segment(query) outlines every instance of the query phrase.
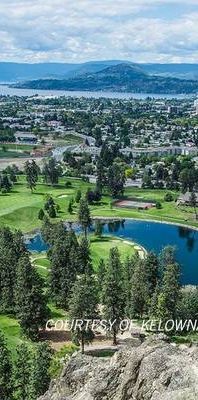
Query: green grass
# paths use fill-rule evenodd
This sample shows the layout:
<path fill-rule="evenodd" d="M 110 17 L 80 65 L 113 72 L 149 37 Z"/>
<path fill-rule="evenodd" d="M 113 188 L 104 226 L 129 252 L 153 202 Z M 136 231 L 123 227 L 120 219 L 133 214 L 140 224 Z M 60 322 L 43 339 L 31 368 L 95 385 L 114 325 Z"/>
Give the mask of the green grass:
<path fill-rule="evenodd" d="M 20 144 L 12 143 L 8 143 L 6 144 L 0 144 L 0 148 L 4 148 L 8 150 L 26 151 L 31 151 L 36 146 L 37 148 L 41 146 L 32 145 L 28 144 Z"/>
<path fill-rule="evenodd" d="M 61 178 L 59 186 L 53 187 L 43 184 L 41 180 L 33 194 L 27 187 L 24 176 L 20 176 L 19 181 L 14 187 L 11 193 L 7 194 L 0 194 L 0 226 L 9 226 L 13 229 L 20 229 L 25 232 L 29 232 L 41 226 L 41 221 L 38 220 L 38 213 L 40 208 L 43 208 L 45 200 L 47 194 L 52 196 L 60 208 L 60 212 L 53 221 L 57 222 L 61 220 L 76 220 L 77 216 L 77 206 L 75 206 L 72 216 L 67 212 L 68 204 L 71 198 L 74 198 L 78 189 L 85 193 L 88 187 L 93 187 L 93 185 L 84 182 L 78 179 Z M 92 216 L 119 218 L 152 219 L 153 220 L 164 221 L 198 227 L 198 223 L 195 219 L 193 210 L 187 207 L 179 208 L 175 201 L 169 203 L 164 201 L 165 190 L 135 189 L 127 188 L 124 195 L 129 198 L 140 198 L 146 200 L 160 201 L 162 205 L 162 209 L 158 210 L 154 207 L 148 210 L 139 210 L 127 208 L 110 207 L 111 199 L 108 195 L 103 196 L 102 200 L 100 205 L 94 205 L 90 207 Z M 72 182 L 72 188 L 65 188 L 64 184 L 67 180 Z M 180 193 L 172 192 L 176 199 Z"/>
<path fill-rule="evenodd" d="M 91 240 L 91 255 L 93 263 L 95 269 L 97 269 L 97 267 L 101 258 L 103 258 L 105 262 L 106 261 L 108 260 L 110 248 L 117 247 L 119 251 L 121 256 L 121 260 L 123 261 L 127 258 L 125 257 L 135 254 L 135 250 L 133 244 L 126 243 L 126 242 L 120 239 L 105 236 L 107 237 L 97 238 L 92 237 Z"/>
<path fill-rule="evenodd" d="M 3 333 L 6 339 L 9 350 L 13 353 L 15 352 L 17 346 L 21 344 L 21 343 L 25 341 L 28 343 L 29 341 L 23 337 L 22 338 L 20 327 L 16 319 L 10 316 L 2 315 L 0 315 L 0 329 Z"/>

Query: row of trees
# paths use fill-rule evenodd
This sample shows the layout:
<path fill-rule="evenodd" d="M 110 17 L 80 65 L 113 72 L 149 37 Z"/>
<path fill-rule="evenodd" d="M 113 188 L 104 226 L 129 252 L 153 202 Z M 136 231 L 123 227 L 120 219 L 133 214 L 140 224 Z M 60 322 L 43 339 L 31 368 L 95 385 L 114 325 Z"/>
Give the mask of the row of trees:
<path fill-rule="evenodd" d="M 1 400 L 36 400 L 37 398 L 45 393 L 49 386 L 50 380 L 50 375 L 49 371 L 52 354 L 48 344 L 44 342 L 37 344 L 34 349 L 24 343 L 18 346 L 16 350 L 16 356 L 13 360 L 7 346 L 5 338 L 0 331 L 0 396 Z"/>
<path fill-rule="evenodd" d="M 2 313 L 15 315 L 19 321 L 22 331 L 29 337 L 34 340 L 38 338 L 39 328 L 44 326 L 48 316 L 47 299 L 43 291 L 43 282 L 36 270 L 32 265 L 28 253 L 24 244 L 23 235 L 19 232 L 11 232 L 9 228 L 0 228 L 0 251 L 1 255 L 0 260 L 0 312 Z"/>

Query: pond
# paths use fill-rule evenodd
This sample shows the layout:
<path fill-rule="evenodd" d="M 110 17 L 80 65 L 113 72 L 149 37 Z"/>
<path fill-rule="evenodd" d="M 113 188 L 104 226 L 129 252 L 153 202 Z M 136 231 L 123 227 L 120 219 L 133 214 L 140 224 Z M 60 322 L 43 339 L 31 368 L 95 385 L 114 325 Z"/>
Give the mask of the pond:
<path fill-rule="evenodd" d="M 187 284 L 198 285 L 198 231 L 184 227 L 162 223 L 133 220 L 125 220 L 125 223 L 118 222 L 105 224 L 103 231 L 105 234 L 109 234 L 128 240 L 136 242 L 143 246 L 147 250 L 151 250 L 158 254 L 162 249 L 164 247 L 170 245 L 175 247 L 177 260 L 181 266 L 181 284 Z M 42 239 L 39 233 L 27 242 L 27 246 L 30 251 L 36 251 L 40 252 L 46 250 L 47 246 Z"/>

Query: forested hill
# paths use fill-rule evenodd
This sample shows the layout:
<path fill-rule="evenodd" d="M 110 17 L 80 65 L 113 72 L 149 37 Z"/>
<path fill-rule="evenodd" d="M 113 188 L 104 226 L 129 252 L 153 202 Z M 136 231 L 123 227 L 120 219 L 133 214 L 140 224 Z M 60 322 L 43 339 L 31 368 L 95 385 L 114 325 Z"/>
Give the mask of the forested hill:
<path fill-rule="evenodd" d="M 95 91 L 99 90 L 104 91 L 140 92 L 149 93 L 166 93 L 175 94 L 184 93 L 189 94 L 198 92 L 198 80 L 189 80 L 179 79 L 172 77 L 150 75 L 144 71 L 145 70 L 136 64 L 121 63 L 116 65 L 110 66 L 100 71 L 93 73 L 87 73 L 70 78 L 64 79 L 43 79 L 30 81 L 16 85 L 18 87 L 36 89 L 61 90 L 78 90 Z"/>

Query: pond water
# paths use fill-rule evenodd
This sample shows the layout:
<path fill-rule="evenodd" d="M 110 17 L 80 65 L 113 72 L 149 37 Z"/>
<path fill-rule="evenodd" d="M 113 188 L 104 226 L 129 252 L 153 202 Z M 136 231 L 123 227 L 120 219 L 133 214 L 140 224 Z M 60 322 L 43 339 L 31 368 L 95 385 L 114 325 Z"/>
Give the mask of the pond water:
<path fill-rule="evenodd" d="M 109 223 L 104 225 L 103 233 L 119 237 L 123 239 L 133 241 L 138 243 L 148 250 L 152 250 L 158 254 L 162 249 L 164 247 L 170 245 L 175 247 L 177 260 L 181 266 L 181 284 L 189 284 L 198 285 L 198 231 L 174 225 L 154 222 L 131 220 L 125 220 L 125 222 Z M 36 251 L 40 252 L 46 250 L 47 246 L 42 239 L 39 233 L 28 242 L 27 241 L 27 246 L 30 251 Z"/>
<path fill-rule="evenodd" d="M 95 98 L 97 99 L 102 97 L 105 98 L 128 99 L 132 98 L 137 99 L 145 99 L 149 97 L 157 99 L 161 99 L 162 98 L 167 99 L 171 99 L 175 98 L 180 99 L 194 97 L 192 98 L 196 97 L 192 95 L 178 94 L 164 94 L 132 93 L 122 92 L 124 93 L 119 92 L 97 91 L 75 91 L 53 90 L 48 90 L 26 89 L 19 89 L 5 85 L 0 84 L 0 95 L 19 96 L 26 96 L 31 97 L 36 95 L 40 96 L 51 97 L 59 97 L 63 96 L 81 98 L 81 97 L 90 98 Z"/>

